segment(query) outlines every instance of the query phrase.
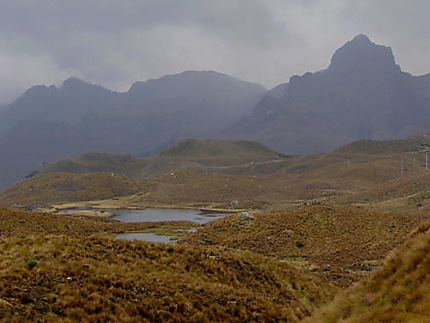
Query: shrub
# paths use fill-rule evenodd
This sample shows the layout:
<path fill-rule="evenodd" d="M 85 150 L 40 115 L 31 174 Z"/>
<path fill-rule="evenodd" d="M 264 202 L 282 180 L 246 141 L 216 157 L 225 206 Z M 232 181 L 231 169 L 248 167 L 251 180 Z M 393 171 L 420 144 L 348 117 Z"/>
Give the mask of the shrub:
<path fill-rule="evenodd" d="M 28 259 L 27 263 L 29 267 L 30 270 L 37 265 L 37 261 L 33 259 L 29 260 Z"/>
<path fill-rule="evenodd" d="M 296 241 L 296 243 L 295 243 L 297 248 L 303 248 L 304 246 L 304 242 L 300 241 Z"/>

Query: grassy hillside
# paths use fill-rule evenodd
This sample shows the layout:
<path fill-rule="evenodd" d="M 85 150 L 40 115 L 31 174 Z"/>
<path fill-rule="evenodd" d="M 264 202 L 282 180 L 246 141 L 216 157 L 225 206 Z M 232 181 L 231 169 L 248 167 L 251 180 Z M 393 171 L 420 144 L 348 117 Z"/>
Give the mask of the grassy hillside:
<path fill-rule="evenodd" d="M 251 216 L 235 215 L 207 223 L 197 231 L 182 237 L 177 246 L 118 240 L 111 237 L 120 232 L 165 229 L 166 223 L 120 223 L 109 220 L 60 216 L 20 210 L 0 209 L 0 321 L 125 321 L 161 321 L 298 322 L 332 299 L 337 290 L 365 278 L 311 318 L 308 322 L 422 322 L 430 313 L 427 309 L 429 231 L 430 224 L 422 225 L 409 241 L 384 262 L 386 255 L 407 240 L 411 231 L 429 218 L 429 176 L 424 163 L 426 142 L 416 138 L 389 142 L 362 141 L 350 144 L 330 153 L 304 157 L 284 157 L 256 143 L 188 140 L 177 144 L 148 159 L 101 154 L 89 154 L 48 166 L 45 170 L 68 170 L 72 173 L 47 173 L 27 179 L 0 192 L 0 205 L 45 206 L 75 201 L 94 205 L 116 207 L 145 206 L 182 206 L 228 208 L 231 201 L 239 201 L 239 208 L 247 208 Z M 377 209 L 399 211 L 409 210 L 408 214 L 390 213 L 349 206 L 334 206 L 339 203 Z M 117 173 L 127 173 L 136 178 L 151 174 L 159 176 L 138 180 Z M 186 226 L 190 224 L 173 223 L 167 225 Z M 416 154 L 406 154 L 413 148 Z"/>
<path fill-rule="evenodd" d="M 315 271 L 324 271 L 328 273 L 348 274 L 346 278 L 354 274 L 362 274 L 383 260 L 389 251 L 403 242 L 409 233 L 424 220 L 429 219 L 430 215 L 411 216 L 399 214 L 391 214 L 355 208 L 318 205 L 311 205 L 288 212 L 266 213 L 254 213 L 254 220 L 247 220 L 238 215 L 207 223 L 203 229 L 187 236 L 182 242 L 197 245 L 204 245 L 209 241 L 214 244 L 234 248 L 238 248 L 276 257 L 283 260 L 296 261 Z"/>
<path fill-rule="evenodd" d="M 428 145 L 428 140 L 423 136 L 417 137 L 398 140 L 388 140 L 384 141 L 380 140 L 370 140 L 368 139 L 355 141 L 355 142 L 345 145 L 335 150 L 334 149 L 334 153 L 350 153 L 372 155 L 383 155 L 399 153 L 404 153 L 412 151 L 418 151 L 422 149 Z"/>
<path fill-rule="evenodd" d="M 426 140 L 420 138 L 390 141 L 377 141 L 365 140 L 352 143 L 330 153 L 303 157 L 284 157 L 262 145 L 254 142 L 213 140 L 204 141 L 188 140 L 177 143 L 159 154 L 149 158 L 137 158 L 129 156 L 100 154 L 86 154 L 71 160 L 65 160 L 54 163 L 41 170 L 45 175 L 31 178 L 0 192 L 0 205 L 22 204 L 28 206 L 105 199 L 134 195 L 118 201 L 118 206 L 170 205 L 228 207 L 231 201 L 239 200 L 241 207 L 283 209 L 298 205 L 310 200 L 315 200 L 338 204 L 357 204 L 374 207 L 392 210 L 414 209 L 417 204 L 425 205 L 426 190 L 414 190 L 414 194 L 422 194 L 409 200 L 405 195 L 411 188 L 415 178 L 426 188 L 420 176 L 426 177 L 425 160 Z M 79 184 L 83 179 L 94 171 L 110 171 L 101 179 L 93 180 L 92 188 Z M 142 182 L 138 183 L 118 175 L 106 180 L 114 174 L 125 174 L 132 178 L 141 178 Z M 72 172 L 68 175 L 49 173 L 58 170 Z M 71 173 L 90 172 L 85 176 Z M 76 184 L 64 184 L 65 179 Z M 406 154 L 414 149 L 414 155 Z M 406 198 L 406 202 L 397 199 Z"/>
<path fill-rule="evenodd" d="M 157 176 L 179 169 L 197 172 L 249 174 L 254 174 L 272 172 L 290 162 L 295 158 L 288 158 L 257 142 L 218 140 L 199 140 L 189 139 L 177 143 L 169 147 L 160 153 L 151 157 L 145 158 L 133 157 L 129 155 L 114 155 L 98 153 L 87 153 L 72 159 L 64 159 L 50 164 L 35 172 L 34 175 L 56 172 L 79 173 L 104 172 L 111 172 L 138 179 Z M 269 170 L 263 169 L 267 163 Z"/>
<path fill-rule="evenodd" d="M 240 208 L 261 208 L 269 205 L 275 201 L 280 201 L 288 192 L 292 194 L 291 188 L 287 185 L 283 185 L 286 180 L 273 177 L 260 177 L 214 174 L 197 174 L 184 171 L 179 171 L 146 181 L 145 193 L 134 196 L 129 202 L 140 204 L 156 204 L 187 205 L 192 204 L 198 206 L 210 206 L 222 208 L 228 208 L 231 201 L 239 201 Z"/>
<path fill-rule="evenodd" d="M 9 322 L 67 322 L 74 321 L 89 322 L 106 321 L 129 322 L 184 322 L 227 322 L 261 321 L 268 322 L 284 321 L 295 322 L 310 314 L 312 310 L 333 297 L 336 289 L 316 274 L 308 274 L 283 262 L 251 252 L 247 252 L 210 246 L 180 246 L 109 238 L 106 234 L 127 227 L 122 224 L 90 219 L 80 219 L 50 215 L 34 212 L 0 209 L 0 321 Z"/>
<path fill-rule="evenodd" d="M 51 234 L 73 236 L 88 236 L 94 233 L 112 235 L 110 234 L 122 233 L 130 231 L 144 231 L 164 227 L 168 224 L 179 228 L 184 227 L 189 227 L 189 222 L 178 222 L 124 223 L 103 218 L 74 217 L 64 216 L 56 214 L 50 214 L 32 211 L 4 208 L 0 207 L 0 238 L 19 237 L 26 237 L 30 235 L 46 235 Z"/>
<path fill-rule="evenodd" d="M 428 291 L 430 287 L 429 269 L 430 257 L 430 224 L 426 223 L 419 227 L 408 241 L 389 256 L 383 265 L 371 277 L 348 290 L 337 297 L 334 301 L 310 318 L 305 322 L 358 322 L 428 322 L 430 316 L 429 297 Z"/>
<path fill-rule="evenodd" d="M 18 206 L 35 207 L 52 205 L 67 201 L 85 201 L 101 199 L 107 199 L 122 196 L 127 196 L 138 192 L 142 189 L 138 182 L 120 175 L 113 175 L 109 173 L 74 174 L 62 173 L 53 173 L 34 177 L 27 179 L 0 191 L 0 205 L 7 206 L 14 204 Z"/>
<path fill-rule="evenodd" d="M 38 175 L 57 172 L 66 173 L 78 173 L 76 174 L 99 172 L 110 172 L 130 177 L 139 177 L 141 170 L 145 165 L 147 161 L 143 158 L 137 158 L 130 155 L 119 155 L 103 153 L 87 153 L 72 159 L 63 159 L 52 163 L 37 171 L 34 175 Z"/>
<path fill-rule="evenodd" d="M 199 160 L 203 165 L 226 166 L 232 166 L 236 164 L 242 164 L 252 162 L 268 161 L 285 157 L 277 152 L 258 142 L 246 141 L 212 140 L 206 140 L 202 141 L 190 139 L 176 143 L 158 154 L 156 159 L 179 160 L 183 159 L 192 160 Z"/>
<path fill-rule="evenodd" d="M 148 163 L 143 172 L 149 176 L 165 174 L 167 172 L 180 169 L 201 173 L 220 173 L 237 174 L 256 175 L 268 173 L 264 168 L 266 164 L 273 172 L 273 168 L 278 169 L 294 160 L 294 157 L 287 157 L 257 142 L 243 141 L 213 140 L 198 141 L 198 140 L 189 139 L 175 144 L 158 154 L 148 159 Z"/>
<path fill-rule="evenodd" d="M 368 208 L 395 211 L 396 212 L 428 212 L 430 209 L 430 194 L 429 190 L 430 172 L 419 172 L 398 177 L 370 188 L 362 192 L 357 193 L 352 196 L 346 196 L 338 200 L 340 203 L 349 204 L 355 203 L 364 206 Z"/>

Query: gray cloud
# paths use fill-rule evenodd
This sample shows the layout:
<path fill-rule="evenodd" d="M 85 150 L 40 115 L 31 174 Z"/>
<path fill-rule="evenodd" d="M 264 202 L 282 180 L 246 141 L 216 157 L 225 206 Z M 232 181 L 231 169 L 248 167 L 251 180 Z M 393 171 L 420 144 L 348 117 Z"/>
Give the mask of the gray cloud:
<path fill-rule="evenodd" d="M 3 0 L 0 6 L 0 103 L 13 99 L 28 87 L 35 84 L 58 84 L 70 75 L 114 89 L 127 90 L 133 81 L 157 77 L 186 70 L 215 70 L 245 79 L 262 83 L 270 87 L 288 80 L 290 76 L 324 68 L 328 65 L 333 51 L 358 33 L 367 33 L 374 41 L 392 46 L 402 67 L 414 73 L 424 73 L 430 70 L 426 57 L 430 47 L 425 34 L 430 24 L 425 17 L 430 7 L 425 1 L 413 0 L 406 2 L 399 0 L 360 1 L 334 0 L 216 0 L 94 0 L 90 1 L 76 0 Z"/>

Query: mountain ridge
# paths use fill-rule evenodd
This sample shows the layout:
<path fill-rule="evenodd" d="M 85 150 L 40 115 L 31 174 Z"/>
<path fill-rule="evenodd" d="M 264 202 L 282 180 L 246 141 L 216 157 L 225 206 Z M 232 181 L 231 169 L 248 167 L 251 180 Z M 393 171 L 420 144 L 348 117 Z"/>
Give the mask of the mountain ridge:
<path fill-rule="evenodd" d="M 237 79 L 221 73 L 190 71 L 142 83 L 135 83 L 128 92 L 121 93 L 108 90 L 98 85 L 88 83 L 73 77 L 66 80 L 60 87 L 50 86 L 35 86 L 26 91 L 23 96 L 8 105 L 0 116 L 0 151 L 2 155 L 0 162 L 0 174 L 6 174 L 0 178 L 0 188 L 17 181 L 44 163 L 90 151 L 139 155 L 149 151 L 157 152 L 158 147 L 162 147 L 173 138 L 181 139 L 189 137 L 203 138 L 208 137 L 250 112 L 253 106 L 261 97 L 266 90 L 263 86 Z M 62 128 L 68 134 L 66 139 L 61 133 Z M 53 129 L 52 134 L 43 129 Z M 52 147 L 61 147 L 58 151 Z"/>
<path fill-rule="evenodd" d="M 44 163 L 90 151 L 96 151 L 119 154 L 146 155 L 156 153 L 169 144 L 188 138 L 203 139 L 224 139 L 258 141 L 286 155 L 310 154 L 330 151 L 345 144 L 361 139 L 383 140 L 400 138 L 428 131 L 430 127 L 430 74 L 415 76 L 405 72 L 397 65 L 391 47 L 375 44 L 366 35 L 359 35 L 335 51 L 328 68 L 318 72 L 291 77 L 289 81 L 268 90 L 258 84 L 247 82 L 213 71 L 188 71 L 132 84 L 128 92 L 116 92 L 73 78 L 67 79 L 62 86 L 36 86 L 30 89 L 20 98 L 7 106 L 0 114 L 0 148 L 3 158 L 0 162 L 0 173 L 5 174 L 0 180 L 0 188 L 20 179 Z M 62 128 L 71 138 L 63 138 Z M 53 129 L 51 133 L 42 132 L 46 129 Z M 58 152 L 50 147 L 61 147 Z"/>
<path fill-rule="evenodd" d="M 391 48 L 373 43 L 364 35 L 359 35 L 336 50 L 327 69 L 312 73 L 291 77 L 289 82 L 284 86 L 285 91 L 283 96 L 266 96 L 255 107 L 252 115 L 242 119 L 229 129 L 229 135 L 233 138 L 259 141 L 281 152 L 292 154 L 307 154 L 328 151 L 347 143 L 360 139 L 395 139 L 429 130 L 430 85 L 427 74 L 422 76 L 414 76 L 401 70 L 396 63 Z"/>

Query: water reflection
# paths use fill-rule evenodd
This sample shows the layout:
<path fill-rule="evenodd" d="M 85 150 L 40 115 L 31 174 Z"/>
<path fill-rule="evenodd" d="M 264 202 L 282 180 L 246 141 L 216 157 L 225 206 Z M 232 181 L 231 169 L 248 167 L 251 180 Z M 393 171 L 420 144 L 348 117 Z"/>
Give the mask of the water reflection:
<path fill-rule="evenodd" d="M 174 221 L 189 221 L 198 223 L 203 224 L 212 220 L 222 218 L 230 213 L 225 213 L 209 212 L 197 210 L 171 209 L 157 209 L 149 208 L 147 209 L 137 210 L 133 210 L 125 209 L 112 211 L 116 215 L 111 218 L 123 222 L 151 222 Z"/>
<path fill-rule="evenodd" d="M 112 212 L 116 215 L 111 218 L 123 222 L 152 222 L 175 221 L 188 221 L 203 224 L 216 219 L 224 217 L 231 213 L 210 212 L 195 210 L 173 209 L 157 209 L 147 208 L 149 209 L 133 210 L 126 209 L 120 210 L 115 210 Z M 134 239 L 155 242 L 176 243 L 175 237 L 150 233 L 126 233 L 115 236 L 116 238 L 123 239 Z M 191 228 L 186 231 L 195 231 L 195 228 Z M 180 228 L 178 231 L 182 231 Z"/>

